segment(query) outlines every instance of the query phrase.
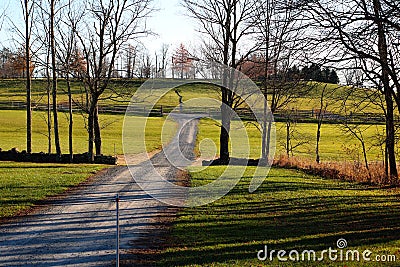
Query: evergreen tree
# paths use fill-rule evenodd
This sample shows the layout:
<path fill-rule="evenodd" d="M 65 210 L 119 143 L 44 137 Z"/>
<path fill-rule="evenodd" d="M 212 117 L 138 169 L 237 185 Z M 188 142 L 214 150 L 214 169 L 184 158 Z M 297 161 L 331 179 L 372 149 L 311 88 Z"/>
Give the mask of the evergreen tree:
<path fill-rule="evenodd" d="M 329 83 L 338 84 L 339 82 L 340 81 L 336 71 L 333 69 L 332 69 L 329 75 L 328 81 Z"/>
<path fill-rule="evenodd" d="M 307 80 L 311 80 L 321 82 L 322 80 L 322 73 L 320 65 L 313 63 L 312 63 L 310 67 L 308 69 L 308 75 L 306 77 Z"/>
<path fill-rule="evenodd" d="M 329 81 L 330 76 L 331 72 L 330 69 L 325 67 L 322 72 L 321 75 L 321 81 L 319 82 L 323 82 L 328 83 Z"/>
<path fill-rule="evenodd" d="M 312 81 L 329 83 L 338 84 L 339 82 L 339 78 L 335 70 L 334 69 L 330 69 L 326 67 L 322 69 L 320 65 L 315 63 L 313 63 L 309 66 L 304 66 L 301 71 L 298 71 L 299 75 L 301 75 L 302 78 L 306 80 L 312 80 Z M 294 67 L 289 71 L 291 71 L 290 73 L 294 72 Z"/>
<path fill-rule="evenodd" d="M 308 66 L 304 66 L 301 71 L 300 76 L 301 74 L 302 79 L 308 80 L 309 78 L 309 70 Z"/>
<path fill-rule="evenodd" d="M 298 79 L 298 78 L 301 74 L 299 68 L 295 65 L 293 66 L 292 67 L 288 69 L 287 74 L 287 79 L 291 81 L 297 79 Z"/>

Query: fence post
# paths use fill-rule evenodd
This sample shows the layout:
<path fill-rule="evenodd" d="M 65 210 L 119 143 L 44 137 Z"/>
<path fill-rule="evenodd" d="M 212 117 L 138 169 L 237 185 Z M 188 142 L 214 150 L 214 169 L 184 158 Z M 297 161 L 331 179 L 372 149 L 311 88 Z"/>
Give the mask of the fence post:
<path fill-rule="evenodd" d="M 116 196 L 116 230 L 116 266 L 119 267 L 119 202 L 120 198 L 118 193 Z"/>

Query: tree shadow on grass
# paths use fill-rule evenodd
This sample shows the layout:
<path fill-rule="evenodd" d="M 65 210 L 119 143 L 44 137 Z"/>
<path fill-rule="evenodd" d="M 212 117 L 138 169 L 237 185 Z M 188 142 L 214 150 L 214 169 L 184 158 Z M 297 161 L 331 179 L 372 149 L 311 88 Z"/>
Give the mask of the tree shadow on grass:
<path fill-rule="evenodd" d="M 297 182 L 283 180 L 264 183 L 261 189 L 252 195 L 245 192 L 247 188 L 244 184 L 236 188 L 222 200 L 204 207 L 186 209 L 175 224 L 173 231 L 175 242 L 171 249 L 163 252 L 158 260 L 162 266 L 175 266 L 196 264 L 207 265 L 214 263 L 231 263 L 237 261 L 252 261 L 257 260 L 257 251 L 263 249 L 266 244 L 270 249 L 299 250 L 310 250 L 321 251 L 330 247 L 335 248 L 338 239 L 345 238 L 350 247 L 373 247 L 400 239 L 400 196 L 398 192 L 387 193 L 371 188 L 364 187 L 354 188 L 346 184 L 329 185 L 322 183 L 308 183 L 304 179 Z"/>

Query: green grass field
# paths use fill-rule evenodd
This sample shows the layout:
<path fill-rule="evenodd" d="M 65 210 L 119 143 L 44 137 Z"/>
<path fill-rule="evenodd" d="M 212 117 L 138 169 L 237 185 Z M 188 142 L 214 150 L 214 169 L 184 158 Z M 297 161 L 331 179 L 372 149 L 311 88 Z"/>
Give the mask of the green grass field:
<path fill-rule="evenodd" d="M 26 101 L 25 81 L 22 79 L 2 79 L 0 82 L 0 101 Z M 120 81 L 115 81 L 109 85 L 111 90 L 107 90 L 105 96 L 115 95 L 112 91 L 117 91 L 120 95 L 120 100 L 129 101 L 130 97 L 143 82 L 143 80 L 132 80 L 130 81 L 122 80 Z M 32 101 L 36 103 L 47 103 L 47 82 L 43 79 L 32 79 Z M 59 78 L 58 85 L 58 99 L 59 103 L 67 103 L 68 99 L 67 90 L 67 85 L 65 80 Z M 82 84 L 76 81 L 71 83 L 71 91 L 74 99 L 78 101 L 81 99 L 85 91 Z"/>
<path fill-rule="evenodd" d="M 25 120 L 26 116 L 24 111 L 0 111 L 0 148 L 7 150 L 16 147 L 22 150 L 26 148 L 26 139 Z M 103 128 L 102 132 L 103 146 L 103 154 L 108 155 L 114 155 L 114 145 L 116 154 L 123 154 L 122 137 L 122 131 L 124 115 L 107 115 L 101 114 L 100 117 L 101 124 Z M 146 131 L 146 147 L 147 151 L 151 151 L 161 148 L 161 130 L 164 125 L 164 137 L 166 142 L 175 134 L 176 123 L 172 121 L 157 117 L 146 118 L 140 117 L 135 117 L 137 124 L 142 124 L 147 122 Z M 33 152 L 47 152 L 47 133 L 46 112 L 33 112 L 33 127 L 32 146 Z M 74 153 L 82 153 L 87 151 L 87 144 L 88 136 L 85 127 L 85 120 L 80 114 L 75 114 L 74 119 Z M 60 140 L 63 154 L 68 154 L 68 119 L 65 113 L 59 113 L 60 127 Z M 132 153 L 140 153 L 145 151 L 140 150 L 135 146 L 129 151 Z M 132 127 L 133 135 L 135 135 L 135 127 Z M 53 138 L 53 152 L 54 150 L 54 140 Z"/>
<path fill-rule="evenodd" d="M 115 105 L 127 105 L 130 101 L 132 96 L 145 80 L 136 79 L 130 80 L 113 80 L 112 81 L 102 97 L 99 104 L 112 106 Z M 21 79 L 0 79 L 0 101 L 26 101 L 25 81 Z M 194 98 L 203 97 L 207 96 L 213 98 L 218 99 L 219 95 L 217 90 L 209 85 L 191 84 L 179 87 L 183 97 L 183 101 Z M 41 79 L 34 79 L 32 82 L 32 102 L 46 104 L 47 102 L 47 97 L 46 92 L 47 84 L 45 80 Z M 179 103 L 179 98 L 175 92 L 171 89 L 157 104 L 157 106 L 177 106 Z M 76 81 L 71 83 L 72 98 L 79 103 L 84 97 L 85 90 L 82 84 Z M 59 79 L 58 84 L 59 89 L 58 96 L 58 103 L 68 103 L 67 85 L 64 79 Z M 151 96 L 151 91 L 149 90 L 147 97 Z M 162 86 L 169 86 L 168 81 Z M 151 97 L 145 100 L 151 102 Z M 175 81 L 171 80 L 171 87 L 174 82 Z M 106 99 L 111 96 L 114 99 Z"/>
<path fill-rule="evenodd" d="M 100 103 L 102 105 L 127 105 L 131 99 L 132 96 L 145 80 L 135 79 L 131 80 L 119 79 L 111 80 L 109 87 L 105 92 Z M 25 81 L 22 79 L 2 79 L 0 82 L 0 102 L 5 101 L 25 101 L 26 97 L 25 86 Z M 207 84 L 191 83 L 179 87 L 183 101 L 195 98 L 207 97 L 215 99 L 220 99 L 220 93 L 214 86 Z M 295 100 L 291 100 L 288 109 L 310 110 L 319 108 L 321 91 L 324 85 L 320 84 L 316 84 L 307 96 L 301 97 Z M 332 84 L 327 84 L 328 101 L 332 103 L 328 106 L 328 111 L 337 113 L 341 113 L 342 103 L 340 99 L 347 95 L 350 88 L 345 86 L 340 86 Z M 361 88 L 357 93 L 347 98 L 347 110 L 362 110 L 363 112 L 382 113 L 379 107 L 364 100 L 364 104 L 355 109 L 351 107 L 365 97 Z M 46 81 L 42 79 L 34 79 L 32 82 L 32 102 L 46 104 L 47 102 L 46 90 L 47 86 Z M 173 90 L 171 90 L 157 102 L 157 107 L 161 106 L 168 107 L 172 106 L 175 107 L 179 104 L 179 98 Z M 79 81 L 74 81 L 71 88 L 73 99 L 78 102 L 82 102 L 85 96 L 85 91 L 83 86 Z M 68 100 L 66 80 L 59 79 L 58 83 L 59 87 L 58 102 L 66 104 Z M 167 80 L 161 85 L 156 84 L 155 86 L 168 87 L 177 82 L 173 80 Z M 151 92 L 150 89 L 145 100 L 152 103 Z M 110 97 L 114 99 L 107 99 Z"/>
<path fill-rule="evenodd" d="M 332 124 L 323 124 L 321 129 L 320 152 L 322 161 L 362 160 L 362 153 L 359 141 L 354 137 L 345 135 L 340 125 Z M 237 122 L 233 122 L 231 130 L 232 140 L 236 140 L 232 146 L 232 157 L 244 157 L 247 155 L 246 150 L 246 131 L 250 146 L 250 158 L 256 158 L 260 157 L 261 136 L 260 132 L 253 124 L 245 123 L 246 128 L 244 129 L 242 124 Z M 315 158 L 316 134 L 317 128 L 316 124 L 308 123 L 298 123 L 295 127 L 294 139 L 293 144 L 297 144 L 301 141 L 306 141 L 308 142 L 294 149 L 294 155 L 309 158 Z M 369 160 L 378 160 L 382 158 L 382 153 L 379 146 L 377 145 L 378 141 L 377 134 L 383 134 L 384 126 L 380 125 L 360 125 L 361 128 L 365 130 L 364 135 L 368 151 L 367 153 Z M 218 122 L 208 119 L 202 119 L 199 126 L 198 143 L 202 140 L 208 138 L 217 144 L 219 143 L 219 136 L 220 130 Z M 285 154 L 286 131 L 285 124 L 279 122 L 275 123 L 276 131 L 276 151 L 275 155 Z M 197 147 L 197 151 L 203 148 L 203 153 L 210 154 L 211 152 L 207 151 L 207 147 Z M 212 150 L 213 146 L 209 146 L 208 150 Z M 215 147 L 219 149 L 218 145 Z"/>
<path fill-rule="evenodd" d="M 106 167 L 104 165 L 50 164 L 23 163 L 7 162 L 0 162 L 0 218 L 11 216 L 32 206 L 39 201 L 47 197 L 61 193 L 70 187 L 78 184 L 86 180 L 89 176 Z"/>
<path fill-rule="evenodd" d="M 358 249 L 361 253 L 367 249 L 372 251 L 371 260 L 377 255 L 395 255 L 400 261 L 400 235 L 398 219 L 400 215 L 400 191 L 396 189 L 382 189 L 332 180 L 328 180 L 294 171 L 281 169 L 271 169 L 269 176 L 258 190 L 250 194 L 248 188 L 253 167 L 248 167 L 247 172 L 237 186 L 226 196 L 211 204 L 196 208 L 186 208 L 180 212 L 171 229 L 172 245 L 163 250 L 157 259 L 159 266 L 330 266 L 365 266 L 369 267 L 384 266 L 398 266 L 398 262 L 377 263 L 373 262 L 330 261 L 325 253 L 325 261 L 278 262 L 276 255 L 278 250 L 287 250 L 286 258 L 290 250 L 297 250 L 301 253 L 305 250 L 315 250 L 319 258 L 322 251 L 330 248 L 337 249 L 336 243 L 339 238 L 347 239 L 348 247 L 342 251 Z M 199 185 L 211 182 L 221 174 L 223 167 L 211 167 L 199 172 L 192 166 L 191 170 L 192 184 Z M 272 261 L 258 261 L 257 252 L 263 249 L 266 244 L 269 251 L 276 250 Z"/>

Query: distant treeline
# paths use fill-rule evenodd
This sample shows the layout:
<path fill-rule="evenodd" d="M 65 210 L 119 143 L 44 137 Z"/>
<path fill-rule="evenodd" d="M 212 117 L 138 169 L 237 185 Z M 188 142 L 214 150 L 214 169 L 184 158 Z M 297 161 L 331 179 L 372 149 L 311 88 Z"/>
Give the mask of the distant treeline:
<path fill-rule="evenodd" d="M 300 72 L 300 74 L 303 78 L 304 79 L 311 80 L 319 82 L 323 82 L 327 83 L 338 84 L 339 82 L 339 78 L 336 71 L 332 69 L 325 67 L 323 68 L 319 65 L 314 63 L 309 66 L 304 66 Z"/>
<path fill-rule="evenodd" d="M 300 78 L 300 79 L 313 81 L 326 83 L 337 84 L 340 82 L 339 78 L 336 71 L 327 67 L 322 67 L 318 64 L 312 63 L 312 64 L 308 66 L 304 66 L 304 67 L 300 69 L 299 67 L 295 65 L 287 70 L 287 75 L 290 81 L 290 79 L 296 79 Z"/>

